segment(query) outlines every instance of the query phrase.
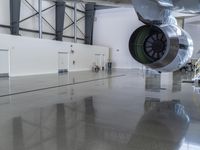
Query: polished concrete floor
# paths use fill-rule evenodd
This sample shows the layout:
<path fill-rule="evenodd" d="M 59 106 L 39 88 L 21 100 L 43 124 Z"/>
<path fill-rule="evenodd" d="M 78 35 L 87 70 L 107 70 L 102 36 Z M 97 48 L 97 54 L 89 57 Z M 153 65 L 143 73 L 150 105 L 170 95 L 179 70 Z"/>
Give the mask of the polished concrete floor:
<path fill-rule="evenodd" d="M 186 83 L 182 83 L 183 80 L 190 80 L 193 74 L 187 73 L 167 73 L 157 74 L 150 71 L 132 70 L 115 70 L 111 73 L 101 72 L 100 73 L 84 72 L 71 73 L 62 75 L 48 75 L 12 78 L 9 80 L 5 78 L 0 79 L 0 150 L 200 150 L 200 96 L 197 89 L 192 84 Z"/>

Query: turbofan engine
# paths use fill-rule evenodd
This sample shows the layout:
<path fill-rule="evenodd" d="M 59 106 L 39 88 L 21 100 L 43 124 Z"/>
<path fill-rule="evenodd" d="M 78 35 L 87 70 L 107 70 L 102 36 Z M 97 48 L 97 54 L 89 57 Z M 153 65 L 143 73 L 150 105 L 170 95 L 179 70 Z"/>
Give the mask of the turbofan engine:
<path fill-rule="evenodd" d="M 150 68 L 163 72 L 168 72 L 177 70 L 184 66 L 187 62 L 192 56 L 193 50 L 193 43 L 190 36 L 182 29 L 174 24 L 167 24 L 163 25 L 145 25 L 137 29 L 132 35 L 129 42 L 129 49 L 131 54 L 134 59 L 140 63 L 141 63 Z"/>

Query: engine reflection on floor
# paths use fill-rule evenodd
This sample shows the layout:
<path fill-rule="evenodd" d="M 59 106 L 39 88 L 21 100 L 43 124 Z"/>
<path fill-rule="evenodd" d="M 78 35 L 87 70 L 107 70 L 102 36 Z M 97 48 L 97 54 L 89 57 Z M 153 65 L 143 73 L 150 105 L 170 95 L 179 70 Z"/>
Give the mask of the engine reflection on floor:
<path fill-rule="evenodd" d="M 184 108 L 183 104 L 182 106 L 179 100 L 176 100 L 161 102 L 157 99 L 151 99 L 151 101 L 148 97 L 144 105 L 146 111 L 140 120 L 133 135 L 130 140 L 130 142 L 133 146 L 139 148 L 137 149 L 159 150 L 163 149 L 172 150 L 178 150 L 181 145 L 183 139 L 187 131 L 190 121 L 190 120 L 187 114 L 184 109 Z"/>

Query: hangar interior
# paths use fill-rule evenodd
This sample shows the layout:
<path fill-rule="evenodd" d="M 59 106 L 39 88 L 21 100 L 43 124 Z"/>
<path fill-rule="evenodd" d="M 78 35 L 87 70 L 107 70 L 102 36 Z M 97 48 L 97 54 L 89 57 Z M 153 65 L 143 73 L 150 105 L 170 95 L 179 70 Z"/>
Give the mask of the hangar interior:
<path fill-rule="evenodd" d="M 46 0 L 0 0 L 0 40 L 0 149 L 5 150 L 123 150 L 200 150 L 200 89 L 199 85 L 200 73 L 200 33 L 200 18 L 199 14 L 188 13 L 184 14 L 175 13 L 178 28 L 173 25 L 156 27 L 151 31 L 141 29 L 141 35 L 137 28 L 141 27 L 149 29 L 149 25 L 143 26 L 145 22 L 138 19 L 138 13 L 134 7 L 125 5 L 108 5 L 104 2 L 100 3 L 80 1 Z M 179 57 L 176 45 L 169 47 L 175 51 L 160 64 L 156 64 L 158 59 L 165 56 L 164 51 L 161 57 L 161 50 L 169 46 L 159 42 L 177 42 L 174 37 L 166 36 L 167 31 L 176 31 L 180 35 L 178 49 L 183 49 Z M 142 40 L 146 43 L 155 42 L 151 45 L 143 45 L 142 49 L 147 46 L 145 55 L 150 51 L 149 46 L 155 48 L 156 52 L 147 56 L 140 53 Z M 158 65 L 166 65 L 170 59 L 173 62 L 161 71 L 154 66 Z M 131 36 L 137 44 L 133 45 L 129 44 Z M 181 58 L 187 51 L 190 59 Z M 193 41 L 193 55 L 190 51 L 191 41 Z M 178 27 L 182 28 L 191 36 L 191 40 L 185 32 Z M 139 51 L 131 51 L 131 46 Z M 178 66 L 177 70 L 170 69 Z M 147 32 L 153 34 L 147 36 Z M 162 38 L 158 37 L 164 33 Z M 136 34 L 141 37 L 136 38 Z M 151 60 L 156 59 L 155 63 Z M 184 62 L 183 66 L 180 61 Z"/>

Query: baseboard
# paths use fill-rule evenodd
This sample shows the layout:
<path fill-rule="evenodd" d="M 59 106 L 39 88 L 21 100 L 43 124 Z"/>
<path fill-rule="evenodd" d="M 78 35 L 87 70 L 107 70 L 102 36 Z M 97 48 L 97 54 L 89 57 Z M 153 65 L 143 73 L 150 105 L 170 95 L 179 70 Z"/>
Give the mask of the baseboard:
<path fill-rule="evenodd" d="M 78 72 L 81 71 L 79 72 L 86 71 L 91 71 L 91 69 L 78 69 L 76 70 L 69 70 L 69 72 Z"/>
<path fill-rule="evenodd" d="M 142 69 L 142 67 L 114 67 L 111 69 Z"/>
<path fill-rule="evenodd" d="M 57 70 L 53 72 L 49 72 L 37 73 L 30 73 L 26 74 L 28 73 L 22 74 L 10 74 L 10 77 L 17 77 L 30 76 L 44 75 L 51 74 L 58 74 L 58 71 Z"/>
<path fill-rule="evenodd" d="M 7 73 L 0 73 L 0 78 L 3 77 L 9 77 L 9 74 Z"/>

